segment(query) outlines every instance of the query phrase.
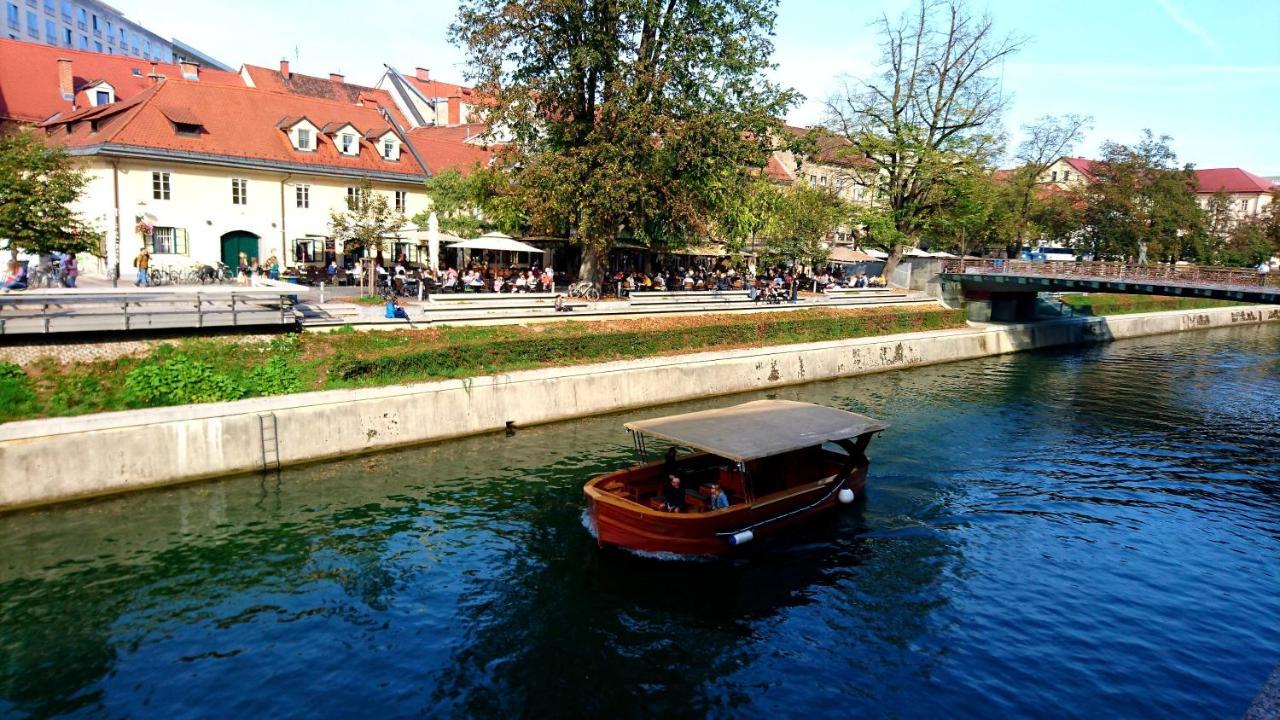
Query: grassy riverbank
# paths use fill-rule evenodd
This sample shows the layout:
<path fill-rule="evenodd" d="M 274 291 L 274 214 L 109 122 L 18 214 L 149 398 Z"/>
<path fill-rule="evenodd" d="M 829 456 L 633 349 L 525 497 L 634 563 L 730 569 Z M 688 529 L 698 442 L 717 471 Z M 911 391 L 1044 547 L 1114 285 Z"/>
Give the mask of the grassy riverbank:
<path fill-rule="evenodd" d="M 932 307 L 888 307 L 851 310 L 809 310 L 783 313 L 640 319 L 605 322 L 568 322 L 525 326 L 451 327 L 383 332 L 286 335 L 264 342 L 246 342 L 238 338 L 222 337 L 156 342 L 145 355 L 82 363 L 60 363 L 48 358 L 24 368 L 0 362 L 0 422 L 41 417 L 67 416 L 127 409 L 219 401 L 333 388 L 371 386 L 483 375 L 499 372 L 688 353 L 895 334 L 965 326 L 962 312 Z"/>
<path fill-rule="evenodd" d="M 1244 304 L 1235 302 L 1202 298 L 1097 293 L 1074 295 L 1063 295 L 1061 300 L 1083 314 L 1095 316 L 1115 315 L 1165 311 L 1214 308 Z"/>

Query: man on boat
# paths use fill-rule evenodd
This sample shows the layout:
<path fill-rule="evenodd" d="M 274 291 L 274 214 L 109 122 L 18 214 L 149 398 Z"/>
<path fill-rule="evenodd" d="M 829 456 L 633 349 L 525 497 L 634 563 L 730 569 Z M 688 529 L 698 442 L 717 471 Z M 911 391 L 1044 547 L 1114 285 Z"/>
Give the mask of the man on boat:
<path fill-rule="evenodd" d="M 710 491 L 710 510 L 714 511 L 716 510 L 728 508 L 730 504 L 728 497 L 719 484 L 712 484 Z"/>
<path fill-rule="evenodd" d="M 680 477 L 676 475 L 670 475 L 668 485 L 664 487 L 663 493 L 665 510 L 672 512 L 683 512 L 686 505 L 686 491 L 682 486 Z"/>

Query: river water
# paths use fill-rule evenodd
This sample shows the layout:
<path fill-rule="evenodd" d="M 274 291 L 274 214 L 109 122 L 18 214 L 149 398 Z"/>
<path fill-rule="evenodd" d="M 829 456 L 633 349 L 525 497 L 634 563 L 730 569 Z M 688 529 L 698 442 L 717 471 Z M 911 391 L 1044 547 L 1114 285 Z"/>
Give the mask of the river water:
<path fill-rule="evenodd" d="M 1280 657 L 1280 327 L 1190 333 L 1069 350 L 1030 353 L 776 390 L 775 396 L 831 404 L 885 418 L 894 426 L 873 443 L 868 498 L 815 527 L 731 561 L 664 562 L 599 551 L 583 526 L 583 482 L 631 458 L 624 420 L 729 404 L 766 395 L 711 399 L 318 465 L 264 478 L 247 476 L 0 518 L 0 717 L 583 717 L 733 716 L 752 717 L 1239 717 Z"/>

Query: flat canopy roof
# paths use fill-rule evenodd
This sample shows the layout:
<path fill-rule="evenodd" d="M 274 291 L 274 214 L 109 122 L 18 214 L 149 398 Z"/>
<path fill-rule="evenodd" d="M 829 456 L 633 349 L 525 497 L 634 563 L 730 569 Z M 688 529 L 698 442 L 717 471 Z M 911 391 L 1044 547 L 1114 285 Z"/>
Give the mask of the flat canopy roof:
<path fill-rule="evenodd" d="M 730 407 L 625 423 L 628 430 L 663 439 L 739 462 L 743 462 L 819 445 L 825 442 L 846 439 L 887 428 L 887 424 L 870 417 L 829 407 L 794 401 L 778 400 L 761 400 Z"/>

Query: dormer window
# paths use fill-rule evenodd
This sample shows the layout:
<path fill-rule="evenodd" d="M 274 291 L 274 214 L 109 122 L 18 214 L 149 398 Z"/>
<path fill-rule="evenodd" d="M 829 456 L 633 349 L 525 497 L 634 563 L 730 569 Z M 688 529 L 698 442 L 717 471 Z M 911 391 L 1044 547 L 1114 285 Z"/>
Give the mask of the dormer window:
<path fill-rule="evenodd" d="M 317 150 L 317 140 L 320 128 L 305 117 L 290 117 L 282 119 L 276 126 L 286 132 L 292 145 L 295 150 L 311 152 Z"/>
<path fill-rule="evenodd" d="M 160 111 L 172 124 L 176 135 L 184 137 L 200 137 L 204 131 L 203 123 L 189 108 L 173 106 L 175 107 L 162 107 Z"/>
<path fill-rule="evenodd" d="M 83 91 L 87 97 L 91 106 L 104 106 L 115 102 L 116 98 L 114 88 L 111 84 L 105 81 L 96 81 L 82 88 Z"/>
<path fill-rule="evenodd" d="M 357 153 L 356 135 L 349 133 L 343 133 L 339 136 L 340 140 L 339 146 L 342 154 L 353 155 Z"/>
<path fill-rule="evenodd" d="M 340 154 L 351 156 L 359 156 L 360 148 L 360 141 L 364 134 L 350 123 L 338 121 L 328 123 L 321 129 L 322 133 L 332 138 L 333 145 Z"/>
<path fill-rule="evenodd" d="M 394 141 L 388 139 L 383 141 L 383 158 L 390 160 L 394 159 L 395 144 Z"/>

